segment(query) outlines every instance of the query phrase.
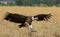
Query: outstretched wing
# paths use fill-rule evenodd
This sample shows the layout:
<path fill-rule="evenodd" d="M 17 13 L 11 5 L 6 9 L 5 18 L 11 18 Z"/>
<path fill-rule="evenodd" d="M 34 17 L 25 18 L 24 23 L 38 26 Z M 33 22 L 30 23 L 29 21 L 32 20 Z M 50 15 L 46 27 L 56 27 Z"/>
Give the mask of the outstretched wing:
<path fill-rule="evenodd" d="M 35 20 L 39 21 L 43 21 L 44 20 L 45 21 L 51 18 L 52 15 L 50 14 L 37 14 L 39 15 L 35 15 L 34 18 L 38 18 Z"/>
<path fill-rule="evenodd" d="M 18 14 L 7 13 L 4 19 L 7 20 L 12 21 L 10 22 L 20 23 L 25 22 L 25 21 L 27 17 L 27 16 L 22 15 Z"/>

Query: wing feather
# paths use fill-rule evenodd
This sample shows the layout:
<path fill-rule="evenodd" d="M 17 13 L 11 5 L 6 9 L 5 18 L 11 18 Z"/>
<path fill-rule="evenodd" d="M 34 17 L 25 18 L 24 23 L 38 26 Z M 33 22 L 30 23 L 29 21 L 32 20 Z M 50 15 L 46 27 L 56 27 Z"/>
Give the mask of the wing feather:
<path fill-rule="evenodd" d="M 3 19 L 8 20 L 12 22 L 18 23 L 25 22 L 25 21 L 27 17 L 27 16 L 22 15 L 18 14 L 7 13 L 6 17 Z"/>
<path fill-rule="evenodd" d="M 45 21 L 51 18 L 52 15 L 50 14 L 37 14 L 39 15 L 35 15 L 34 18 L 38 18 L 37 21 L 43 21 L 44 20 Z"/>

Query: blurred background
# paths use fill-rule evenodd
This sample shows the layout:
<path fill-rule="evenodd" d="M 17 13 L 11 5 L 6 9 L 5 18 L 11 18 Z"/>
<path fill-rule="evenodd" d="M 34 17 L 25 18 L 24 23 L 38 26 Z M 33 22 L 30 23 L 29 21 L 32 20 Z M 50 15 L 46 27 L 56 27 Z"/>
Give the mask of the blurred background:
<path fill-rule="evenodd" d="M 0 6 L 60 6 L 60 0 L 0 0 Z"/>
<path fill-rule="evenodd" d="M 20 25 L 20 24 L 8 21 L 4 20 L 5 15 L 7 12 L 19 14 L 29 16 L 33 16 L 39 14 L 47 14 L 51 13 L 52 15 L 51 19 L 50 19 L 47 21 L 41 21 L 37 22 L 39 21 L 34 21 L 32 22 L 33 28 L 33 30 L 36 30 L 38 32 L 33 32 L 31 33 L 32 37 L 60 37 L 60 0 L 0 0 L 0 37 L 30 37 L 29 34 L 29 32 L 27 28 L 26 27 L 20 28 L 17 26 Z"/>

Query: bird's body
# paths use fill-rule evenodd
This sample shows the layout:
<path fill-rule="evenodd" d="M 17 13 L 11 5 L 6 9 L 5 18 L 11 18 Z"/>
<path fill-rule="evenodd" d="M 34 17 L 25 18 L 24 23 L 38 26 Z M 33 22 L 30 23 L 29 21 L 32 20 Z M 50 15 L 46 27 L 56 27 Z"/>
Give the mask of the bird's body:
<path fill-rule="evenodd" d="M 31 28 L 32 30 L 32 23 L 31 25 L 32 21 L 36 20 L 37 21 L 43 21 L 44 20 L 45 21 L 49 19 L 50 19 L 51 15 L 52 14 L 40 14 L 33 16 L 27 16 L 19 14 L 8 13 L 6 17 L 3 19 L 8 20 L 11 22 L 17 23 L 21 23 L 22 24 L 18 26 L 21 27 L 26 27 L 26 26 L 30 29 Z"/>

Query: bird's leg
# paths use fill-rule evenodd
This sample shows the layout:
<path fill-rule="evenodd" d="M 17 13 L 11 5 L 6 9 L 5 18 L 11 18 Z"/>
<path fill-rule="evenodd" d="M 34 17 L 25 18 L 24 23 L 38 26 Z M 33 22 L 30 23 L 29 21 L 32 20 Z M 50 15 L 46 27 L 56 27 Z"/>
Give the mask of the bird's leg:
<path fill-rule="evenodd" d="M 25 22 L 27 29 L 28 27 L 29 32 L 37 32 L 32 29 L 32 24 L 27 22 Z"/>
<path fill-rule="evenodd" d="M 29 23 L 25 22 L 27 28 L 31 33 L 32 29 L 32 25 L 29 25 Z"/>
<path fill-rule="evenodd" d="M 34 31 L 32 25 L 29 25 L 29 30 L 32 32 L 36 32 L 35 29 Z"/>
<path fill-rule="evenodd" d="M 29 31 L 32 32 L 33 31 L 32 26 L 30 23 L 29 25 L 28 28 L 29 26 Z"/>

